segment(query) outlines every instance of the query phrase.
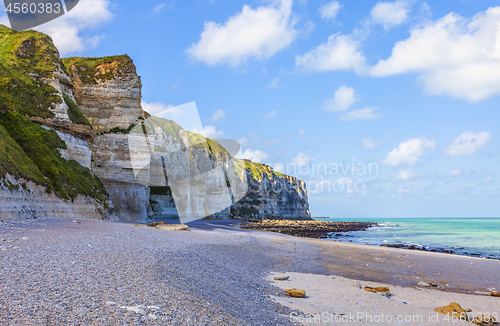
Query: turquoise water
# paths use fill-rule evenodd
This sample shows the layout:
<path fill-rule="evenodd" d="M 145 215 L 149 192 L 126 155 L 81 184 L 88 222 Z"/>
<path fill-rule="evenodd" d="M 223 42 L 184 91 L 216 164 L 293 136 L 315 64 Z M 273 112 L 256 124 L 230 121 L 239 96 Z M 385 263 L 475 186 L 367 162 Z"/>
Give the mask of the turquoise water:
<path fill-rule="evenodd" d="M 361 243 L 377 245 L 388 244 L 400 244 L 422 246 L 428 249 L 434 249 L 438 248 L 450 250 L 457 254 L 461 254 L 500 259 L 500 218 L 398 218 L 389 218 L 383 219 L 376 218 L 372 219 L 320 219 L 330 221 L 352 221 L 377 222 L 380 226 L 370 228 L 366 231 L 349 232 L 339 240 Z"/>

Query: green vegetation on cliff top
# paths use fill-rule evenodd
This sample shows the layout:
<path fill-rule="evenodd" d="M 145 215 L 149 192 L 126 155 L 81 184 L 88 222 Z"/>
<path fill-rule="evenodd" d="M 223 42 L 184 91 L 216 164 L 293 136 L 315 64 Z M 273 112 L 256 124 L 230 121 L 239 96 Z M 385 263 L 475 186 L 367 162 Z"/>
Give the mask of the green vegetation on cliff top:
<path fill-rule="evenodd" d="M 125 67 L 130 63 L 132 63 L 132 59 L 127 55 L 119 55 L 115 56 L 111 56 L 95 58 L 74 57 L 64 58 L 62 60 L 71 74 L 77 74 L 82 82 L 88 84 L 97 84 L 98 81 L 105 81 L 110 80 L 116 77 L 116 74 L 122 74 Z"/>
<path fill-rule="evenodd" d="M 61 157 L 60 149 L 65 149 L 66 145 L 53 130 L 48 130 L 31 121 L 29 117 L 52 118 L 55 114 L 49 110 L 62 101 L 61 97 L 53 87 L 43 82 L 43 78 L 52 78 L 56 70 L 65 70 L 64 64 L 60 61 L 58 52 L 49 36 L 35 31 L 16 32 L 0 24 L 0 178 L 4 178 L 7 173 L 45 186 L 48 192 L 54 192 L 62 199 L 73 199 L 79 194 L 87 195 L 105 203 L 107 196 L 104 186 L 97 178 L 91 175 L 89 169 L 83 167 L 75 161 L 67 161 Z M 64 97 L 70 108 L 69 113 L 73 121 L 86 124 L 86 119 L 73 101 Z"/>
<path fill-rule="evenodd" d="M 270 167 L 264 164 L 253 162 L 249 160 L 245 160 L 239 159 L 241 160 L 235 160 L 236 170 L 241 176 L 241 171 L 246 170 L 250 170 L 252 178 L 257 180 L 261 180 L 264 176 L 266 174 L 270 180 L 274 180 L 274 176 L 282 177 L 286 176 L 283 174 L 275 171 Z"/>
<path fill-rule="evenodd" d="M 195 150 L 199 148 L 208 150 L 213 156 L 217 157 L 221 155 L 227 156 L 228 154 L 227 150 L 216 141 L 212 139 L 203 137 L 203 135 L 185 130 L 175 122 L 168 119 L 152 116 L 145 112 L 145 116 L 147 117 L 145 129 L 146 129 L 146 133 L 154 133 L 154 129 L 159 126 L 166 136 L 170 136 L 175 140 L 180 141 L 182 150 L 187 145 Z M 185 144 L 180 140 L 181 136 L 180 135 L 183 130 L 185 132 L 189 144 Z"/>
<path fill-rule="evenodd" d="M 53 87 L 42 82 L 42 78 L 51 78 L 57 69 L 56 64 L 60 63 L 58 52 L 49 36 L 35 31 L 16 32 L 0 24 L 0 111 L 13 111 L 43 118 L 50 118 L 55 116 L 49 109 L 62 101 Z"/>

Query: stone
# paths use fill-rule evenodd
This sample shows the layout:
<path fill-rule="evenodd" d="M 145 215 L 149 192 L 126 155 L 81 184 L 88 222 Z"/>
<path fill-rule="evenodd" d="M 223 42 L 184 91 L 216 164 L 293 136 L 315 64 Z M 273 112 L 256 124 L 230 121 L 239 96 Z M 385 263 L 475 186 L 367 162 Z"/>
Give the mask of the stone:
<path fill-rule="evenodd" d="M 281 281 L 285 281 L 289 279 L 289 276 L 274 276 L 273 279 L 276 280 Z"/>
<path fill-rule="evenodd" d="M 187 225 L 183 224 L 161 224 L 157 226 L 156 229 L 166 230 L 177 231 L 190 231 L 190 229 Z"/>
<path fill-rule="evenodd" d="M 390 289 L 386 287 L 371 287 L 365 286 L 364 289 L 366 291 L 375 293 L 379 293 L 379 292 L 388 294 L 390 296 L 391 294 Z"/>
<path fill-rule="evenodd" d="M 497 319 L 491 316 L 486 316 L 482 315 L 477 317 L 473 320 L 471 321 L 473 324 L 480 325 L 495 325 L 498 321 Z"/>
<path fill-rule="evenodd" d="M 491 295 L 495 297 L 500 297 L 500 292 L 491 292 Z"/>
<path fill-rule="evenodd" d="M 432 282 L 429 282 L 429 285 L 432 287 L 437 287 L 437 284 Z"/>
<path fill-rule="evenodd" d="M 137 314 L 145 315 L 146 314 L 145 307 L 143 305 L 140 305 L 136 306 L 121 306 L 120 309 L 126 309 L 127 311 L 131 311 L 136 313 Z"/>
<path fill-rule="evenodd" d="M 292 288 L 294 289 L 285 289 L 284 291 L 292 297 L 301 298 L 305 297 L 306 295 L 306 293 L 304 289 L 298 289 Z"/>
<path fill-rule="evenodd" d="M 148 309 L 155 310 L 160 310 L 160 307 L 156 306 L 147 306 Z"/>
<path fill-rule="evenodd" d="M 166 224 L 166 222 L 165 221 L 162 221 L 158 222 L 154 222 L 146 224 L 146 226 L 151 227 L 157 227 L 157 226 Z"/>
<path fill-rule="evenodd" d="M 448 305 L 443 307 L 439 307 L 433 310 L 439 313 L 443 314 L 463 320 L 468 320 L 467 311 L 461 307 L 458 303 L 454 302 L 453 302 Z"/>
<path fill-rule="evenodd" d="M 425 282 L 418 282 L 418 283 L 417 285 L 421 287 L 430 287 L 431 285 L 429 283 Z"/>

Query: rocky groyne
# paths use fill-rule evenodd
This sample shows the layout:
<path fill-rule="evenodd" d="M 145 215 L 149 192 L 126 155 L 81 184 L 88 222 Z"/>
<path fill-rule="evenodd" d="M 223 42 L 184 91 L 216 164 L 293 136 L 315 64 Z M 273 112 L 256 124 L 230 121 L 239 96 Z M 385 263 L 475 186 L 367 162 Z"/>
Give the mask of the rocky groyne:
<path fill-rule="evenodd" d="M 308 221 L 278 220 L 262 220 L 262 221 L 245 224 L 241 226 L 242 228 L 255 230 L 276 232 L 300 237 L 319 238 L 321 239 L 330 238 L 335 234 L 353 231 L 363 231 L 370 227 L 375 226 L 377 223 L 365 222 L 345 222 L 323 221 L 318 221 L 314 220 Z"/>

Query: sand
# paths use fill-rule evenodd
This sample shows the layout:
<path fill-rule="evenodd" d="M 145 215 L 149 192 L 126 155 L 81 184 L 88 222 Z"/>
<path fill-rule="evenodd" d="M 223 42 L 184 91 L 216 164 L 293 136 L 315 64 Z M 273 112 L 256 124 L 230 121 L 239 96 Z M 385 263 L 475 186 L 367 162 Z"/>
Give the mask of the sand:
<path fill-rule="evenodd" d="M 294 288 L 306 290 L 306 298 L 273 297 L 276 301 L 285 306 L 304 313 L 293 313 L 289 315 L 291 321 L 297 320 L 305 324 L 315 325 L 332 324 L 367 325 L 441 325 L 462 324 L 458 319 L 454 322 L 446 320 L 446 316 L 432 311 L 438 307 L 446 306 L 452 302 L 456 302 L 466 309 L 471 309 L 470 317 L 481 315 L 486 313 L 500 315 L 500 299 L 490 296 L 484 296 L 460 294 L 432 289 L 426 289 L 396 286 L 382 283 L 355 280 L 337 276 L 331 276 L 302 273 L 271 273 L 267 279 L 274 285 L 284 289 Z M 379 293 L 372 293 L 364 290 L 364 286 L 375 287 L 389 287 L 391 294 L 390 298 Z M 288 281 L 275 281 L 272 276 L 285 275 L 290 277 Z"/>

